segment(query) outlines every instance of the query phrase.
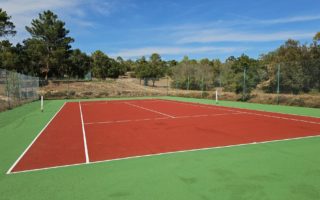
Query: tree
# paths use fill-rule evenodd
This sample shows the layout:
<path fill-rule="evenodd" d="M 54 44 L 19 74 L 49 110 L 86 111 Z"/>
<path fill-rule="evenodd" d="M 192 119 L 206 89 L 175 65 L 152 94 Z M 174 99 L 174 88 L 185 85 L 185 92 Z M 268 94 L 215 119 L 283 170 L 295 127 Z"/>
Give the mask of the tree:
<path fill-rule="evenodd" d="M 144 56 L 143 56 L 139 59 L 136 61 L 137 65 L 135 69 L 135 74 L 140 80 L 140 84 L 141 82 L 141 80 L 144 79 L 144 84 L 147 85 L 149 79 L 153 82 L 153 86 L 155 86 L 155 81 L 160 78 L 164 76 L 165 72 L 165 64 L 161 59 L 160 55 L 155 53 L 151 55 L 149 60 L 148 62 Z"/>
<path fill-rule="evenodd" d="M 90 71 L 91 61 L 91 57 L 89 56 L 85 53 L 81 52 L 81 50 L 79 49 L 74 49 L 76 50 L 72 50 L 72 52 L 69 58 L 68 73 L 69 77 L 73 77 L 84 78 L 86 74 Z"/>
<path fill-rule="evenodd" d="M 65 24 L 63 21 L 59 20 L 57 15 L 52 12 L 49 10 L 39 14 L 39 18 L 32 20 L 30 27 L 26 26 L 26 30 L 31 34 L 33 40 L 32 43 L 37 46 L 37 48 L 41 49 L 41 60 L 45 63 L 40 63 L 41 67 L 41 72 L 44 74 L 46 81 L 48 77 L 48 74 L 51 70 L 56 69 L 52 72 L 58 76 L 62 76 L 65 71 L 66 63 L 71 52 L 70 51 L 71 46 L 69 45 L 75 40 L 72 38 L 67 36 L 70 31 L 65 28 Z"/>
<path fill-rule="evenodd" d="M 275 51 L 271 52 L 261 58 L 263 62 L 268 65 L 268 80 L 266 85 L 265 83 L 265 91 L 270 92 L 275 92 L 277 85 L 277 79 L 276 75 L 279 64 L 281 68 L 280 81 L 281 91 L 287 93 L 291 93 L 296 94 L 303 91 L 306 92 L 312 87 L 312 72 L 314 68 L 306 62 L 308 59 L 306 54 L 310 54 L 308 49 L 307 51 L 305 45 L 301 46 L 299 42 L 294 40 L 289 39 Z"/>
<path fill-rule="evenodd" d="M 140 79 L 140 83 L 141 85 L 141 80 L 147 78 L 148 78 L 149 72 L 150 66 L 149 68 L 149 63 L 147 62 L 145 57 L 143 55 L 141 58 L 136 61 L 137 65 L 135 68 L 135 76 L 139 78 Z M 145 82 L 145 86 L 147 83 L 148 82 Z"/>
<path fill-rule="evenodd" d="M 215 59 L 210 62 L 212 62 L 213 78 L 214 80 L 213 81 L 214 85 L 220 87 L 222 86 L 222 82 L 221 78 L 222 72 L 223 64 L 219 59 Z"/>
<path fill-rule="evenodd" d="M 6 11 L 2 10 L 2 8 L 0 8 L 0 37 L 4 37 L 5 36 L 10 35 L 14 36 L 16 33 L 15 29 L 14 31 L 15 25 L 13 24 L 14 23 L 10 21 L 11 18 L 12 17 L 7 15 Z"/>
<path fill-rule="evenodd" d="M 320 41 L 320 32 L 317 32 L 313 38 L 313 39 L 316 43 Z"/>
<path fill-rule="evenodd" d="M 108 75 L 109 61 L 109 57 L 102 52 L 103 51 L 98 50 L 94 52 L 91 57 L 93 61 L 92 64 L 92 68 L 93 76 L 97 78 L 106 78 Z"/>
<path fill-rule="evenodd" d="M 120 76 L 118 75 L 122 75 L 126 72 L 126 68 L 125 65 L 120 61 L 122 60 L 118 58 L 117 60 L 110 58 L 100 50 L 96 50 L 92 55 L 92 68 L 93 76 L 97 78 L 102 78 L 104 79 L 108 77 L 113 78 L 117 78 Z"/>
<path fill-rule="evenodd" d="M 221 73 L 221 80 L 223 83 L 224 88 L 228 91 L 239 93 L 243 92 L 245 90 L 246 95 L 245 98 L 248 98 L 248 94 L 250 94 L 251 90 L 255 88 L 260 81 L 258 61 L 244 54 L 237 58 L 236 58 L 232 56 L 227 59 L 226 62 L 223 67 Z M 244 70 L 246 73 L 246 83 L 244 86 Z"/>
<path fill-rule="evenodd" d="M 313 39 L 314 40 L 314 44 L 310 46 L 311 50 L 311 53 L 310 51 L 312 62 L 313 71 L 312 74 L 313 74 L 312 79 L 314 80 L 310 80 L 314 83 L 314 89 L 318 89 L 319 93 L 320 91 L 320 55 L 320 32 L 317 32 Z"/>
<path fill-rule="evenodd" d="M 23 46 L 24 51 L 23 51 L 28 59 L 28 69 L 39 77 L 44 75 L 43 74 L 42 69 L 46 62 L 46 57 L 42 55 L 45 50 L 45 46 L 44 43 L 39 40 L 35 39 L 28 39 L 24 41 L 23 42 L 24 48 Z"/>
<path fill-rule="evenodd" d="M 110 63 L 108 70 L 108 74 L 107 76 L 111 78 L 117 78 L 121 75 L 122 75 L 126 72 L 126 68 L 123 64 L 118 62 L 115 60 L 110 58 L 109 61 L 109 65 Z"/>
<path fill-rule="evenodd" d="M 155 85 L 155 81 L 164 76 L 165 72 L 165 67 L 164 63 L 161 59 L 161 56 L 159 54 L 155 53 L 153 53 L 150 57 L 150 62 L 149 69 L 150 67 L 149 71 L 148 69 L 149 73 L 148 75 L 150 79 L 151 78 L 153 85 L 152 84 L 153 88 Z"/>
<path fill-rule="evenodd" d="M 3 40 L 5 41 L 0 41 L 0 67 L 9 70 L 15 70 L 17 56 L 19 56 L 14 52 L 14 48 L 12 45 L 8 40 Z"/>
<path fill-rule="evenodd" d="M 117 66 L 116 73 L 117 71 L 116 75 L 117 74 L 116 78 L 117 77 L 120 75 L 124 75 L 128 70 L 129 68 L 130 70 L 130 66 L 129 62 L 124 61 L 122 57 L 119 56 L 115 59 L 117 60 L 113 60 L 117 63 L 114 64 L 112 64 Z"/>

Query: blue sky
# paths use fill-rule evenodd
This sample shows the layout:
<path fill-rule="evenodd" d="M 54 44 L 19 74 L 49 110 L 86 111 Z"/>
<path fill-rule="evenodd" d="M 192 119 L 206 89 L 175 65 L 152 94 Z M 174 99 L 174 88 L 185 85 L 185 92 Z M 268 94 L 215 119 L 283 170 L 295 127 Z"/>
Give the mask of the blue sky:
<path fill-rule="evenodd" d="M 66 26 L 70 31 L 70 36 L 76 39 L 72 48 L 79 48 L 89 54 L 99 49 L 112 57 L 120 56 L 133 59 L 143 56 L 148 56 L 152 53 L 159 53 L 163 59 L 174 59 L 181 60 L 185 55 L 196 59 L 207 58 L 211 59 L 218 58 L 223 60 L 231 55 L 238 56 L 244 53 L 252 57 L 258 58 L 262 54 L 275 49 L 289 38 L 298 40 L 302 43 L 310 43 L 316 32 L 320 31 L 320 0 L 280 0 L 276 1 L 258 0 L 254 1 L 250 0 L 200 0 L 196 1 L 152 0 L 43 0 L 0 0 L 0 7 L 7 11 L 16 25 L 18 33 L 15 37 L 9 39 L 14 43 L 20 42 L 29 36 L 24 27 L 30 24 L 31 20 L 37 17 L 39 12 L 49 9 L 57 13 L 60 19 L 66 22 Z"/>

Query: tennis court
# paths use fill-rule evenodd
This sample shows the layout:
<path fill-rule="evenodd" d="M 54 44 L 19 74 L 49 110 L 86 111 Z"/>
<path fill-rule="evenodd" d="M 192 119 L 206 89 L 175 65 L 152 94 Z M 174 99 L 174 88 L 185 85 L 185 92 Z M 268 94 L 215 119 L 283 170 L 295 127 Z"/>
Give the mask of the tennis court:
<path fill-rule="evenodd" d="M 78 165 L 90 164 L 109 161 L 182 152 L 219 148 L 296 139 L 308 137 L 314 137 L 320 135 L 320 118 L 309 117 L 250 110 L 212 105 L 207 105 L 159 99 L 152 99 L 148 100 L 128 100 L 69 102 L 65 103 L 10 168 L 7 173 L 15 173 Z"/>

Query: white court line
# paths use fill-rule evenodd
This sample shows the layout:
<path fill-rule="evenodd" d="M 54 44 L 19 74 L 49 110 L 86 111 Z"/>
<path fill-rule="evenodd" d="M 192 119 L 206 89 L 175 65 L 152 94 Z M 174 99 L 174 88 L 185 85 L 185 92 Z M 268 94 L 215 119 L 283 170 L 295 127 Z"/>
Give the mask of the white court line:
<path fill-rule="evenodd" d="M 171 118 L 175 118 L 175 116 L 172 116 L 161 112 L 150 109 L 143 107 L 133 104 L 126 102 L 124 102 L 125 104 L 135 107 L 146 110 L 156 113 L 166 116 Z"/>
<path fill-rule="evenodd" d="M 179 119 L 186 118 L 194 118 L 203 117 L 218 116 L 231 115 L 242 114 L 244 113 L 235 112 L 233 113 L 223 113 L 215 114 L 201 115 L 186 116 L 179 116 L 175 118 L 181 118 Z"/>
<path fill-rule="evenodd" d="M 109 121 L 105 121 L 93 122 L 83 123 L 86 125 L 103 124 L 121 123 L 130 122 L 137 122 L 146 121 L 157 120 L 174 119 L 194 118 L 204 117 L 217 116 L 226 115 L 243 114 L 241 113 L 221 113 L 219 114 L 209 114 L 199 115 L 181 116 L 177 116 L 173 118 L 168 117 L 156 118 L 149 118 L 139 119 L 125 120 Z"/>
<path fill-rule="evenodd" d="M 204 105 L 207 105 L 208 108 L 213 108 L 214 110 L 214 107 L 222 107 L 222 106 L 209 104 L 195 103 L 197 102 L 187 102 L 175 100 L 167 99 L 158 99 L 158 101 L 166 102 L 170 102 L 181 103 L 186 105 L 190 105 L 202 107 L 207 107 Z M 234 109 L 249 110 L 263 112 L 269 113 L 280 114 L 296 116 L 306 117 L 320 119 L 320 117 L 315 116 L 303 115 L 300 114 L 284 113 L 272 111 L 261 110 L 257 110 L 246 108 L 230 107 L 230 108 Z M 227 106 L 223 106 L 224 107 L 229 107 Z M 201 106 L 202 105 L 203 105 L 205 106 Z M 222 109 L 224 108 L 219 108 Z"/>
<path fill-rule="evenodd" d="M 92 122 L 85 123 L 85 125 L 99 124 L 103 124 L 118 123 L 133 122 L 145 121 L 154 120 L 170 119 L 171 119 L 173 118 L 166 117 L 162 117 L 160 118 L 150 118 L 138 119 L 128 120 L 124 120 L 108 121 Z"/>
<path fill-rule="evenodd" d="M 102 102 L 94 102 L 94 101 L 91 103 L 82 103 L 82 106 L 91 106 L 103 104 L 109 104 L 108 101 Z"/>
<path fill-rule="evenodd" d="M 82 111 L 81 102 L 79 101 L 80 114 L 81 118 L 82 129 L 84 144 L 85 153 L 86 163 L 89 163 L 90 162 L 89 157 L 87 144 L 86 135 L 84 124 Z"/>
<path fill-rule="evenodd" d="M 230 109 L 218 108 L 219 107 L 214 105 L 204 106 L 191 103 L 187 103 L 174 101 L 168 100 L 164 100 L 165 103 L 165 101 L 178 103 L 188 105 L 194 106 L 207 108 L 221 110 L 237 112 L 245 114 L 257 115 L 258 116 L 268 117 L 280 119 L 287 120 L 302 122 L 307 123 L 315 124 L 319 124 L 320 126 L 320 122 L 309 121 L 307 120 L 303 120 L 292 118 L 283 117 L 271 115 L 262 114 L 250 112 L 242 111 L 237 111 L 236 109 L 246 110 L 249 110 L 247 109 L 238 108 L 234 109 L 235 110 Z M 266 111 L 262 111 L 256 110 L 259 112 L 268 112 Z M 291 115 L 289 114 L 284 114 L 287 115 Z M 284 113 L 280 113 L 278 114 L 282 114 Z M 299 116 L 298 114 L 297 116 Z"/>
<path fill-rule="evenodd" d="M 161 99 L 163 103 L 164 102 L 172 102 L 174 103 L 187 105 L 197 107 L 207 108 L 216 110 L 231 111 L 231 112 L 244 113 L 244 112 L 233 109 L 229 109 L 223 108 L 217 106 L 211 105 L 201 104 L 190 102 L 182 102 L 171 100 Z"/>
<path fill-rule="evenodd" d="M 84 106 L 93 106 L 99 104 L 97 105 L 102 104 L 123 104 L 125 102 L 132 101 L 147 102 L 161 101 L 157 99 L 139 99 L 123 100 L 117 99 L 115 100 L 108 100 L 100 101 L 102 100 L 92 101 L 82 101 L 81 105 Z"/>
<path fill-rule="evenodd" d="M 279 119 L 288 120 L 302 122 L 307 123 L 316 124 L 320 125 L 320 122 L 316 122 L 312 121 L 303 120 L 291 118 L 282 117 L 269 115 L 261 114 L 258 113 L 244 112 L 244 114 L 248 114 L 260 116 L 267 117 L 275 118 Z"/>
<path fill-rule="evenodd" d="M 95 161 L 89 163 L 90 165 L 93 164 L 106 163 L 116 161 L 126 160 L 138 158 L 151 157 L 174 154 L 184 153 L 191 152 L 202 151 L 220 149 L 237 147 L 255 145 L 280 142 L 298 140 L 312 138 L 316 138 L 320 137 L 320 135 L 312 135 L 314 136 L 309 136 L 290 138 L 286 139 L 272 140 L 260 142 L 245 143 L 232 145 L 222 146 L 211 147 L 194 149 L 177 151 L 161 153 L 154 154 L 150 154 L 135 156 L 133 156 L 121 158 L 107 160 Z M 64 168 L 73 166 L 77 166 L 88 165 L 87 163 L 78 163 L 76 164 L 64 165 L 52 167 L 40 168 L 36 169 L 13 172 L 9 173 L 12 174 L 16 174 L 30 172 L 47 170 L 51 169 Z"/>
<path fill-rule="evenodd" d="M 60 108 L 49 121 L 38 134 L 29 145 L 24 151 L 18 158 L 6 173 L 6 174 L 10 174 L 12 170 L 22 158 L 35 142 L 48 126 L 51 122 L 57 115 L 62 109 L 65 106 L 66 102 L 60 107 Z"/>

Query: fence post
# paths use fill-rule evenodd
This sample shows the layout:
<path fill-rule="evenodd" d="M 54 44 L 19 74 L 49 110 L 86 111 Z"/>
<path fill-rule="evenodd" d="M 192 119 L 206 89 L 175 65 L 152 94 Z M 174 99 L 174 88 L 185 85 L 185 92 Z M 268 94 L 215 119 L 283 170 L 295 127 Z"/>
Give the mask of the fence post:
<path fill-rule="evenodd" d="M 280 88 L 280 64 L 278 64 L 277 79 L 277 104 L 279 104 L 279 100 Z"/>
<path fill-rule="evenodd" d="M 22 82 L 21 84 L 22 80 L 22 76 L 23 75 L 19 74 L 19 79 L 18 84 L 19 90 L 18 88 L 19 94 L 19 105 L 21 103 L 22 97 L 21 92 L 22 94 L 22 88 L 21 90 L 22 86 Z"/>
<path fill-rule="evenodd" d="M 187 83 L 187 90 L 189 90 L 190 78 L 189 74 L 188 76 Z"/>
<path fill-rule="evenodd" d="M 246 67 L 244 67 L 243 80 L 243 96 L 242 100 L 244 101 L 245 100 L 246 90 Z"/>
<path fill-rule="evenodd" d="M 70 77 L 68 77 L 67 84 L 67 99 L 69 99 L 69 83 Z"/>
<path fill-rule="evenodd" d="M 7 95 L 8 101 L 8 109 L 11 109 L 10 98 L 10 90 L 9 86 L 8 75 L 9 71 L 5 70 L 6 84 Z"/>
<path fill-rule="evenodd" d="M 204 79 L 202 76 L 201 83 L 201 96 L 203 99 L 204 86 Z"/>
<path fill-rule="evenodd" d="M 169 79 L 167 75 L 167 97 L 169 93 Z"/>

